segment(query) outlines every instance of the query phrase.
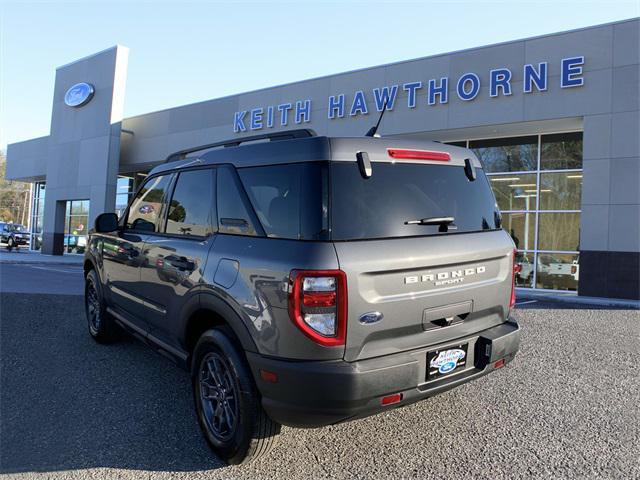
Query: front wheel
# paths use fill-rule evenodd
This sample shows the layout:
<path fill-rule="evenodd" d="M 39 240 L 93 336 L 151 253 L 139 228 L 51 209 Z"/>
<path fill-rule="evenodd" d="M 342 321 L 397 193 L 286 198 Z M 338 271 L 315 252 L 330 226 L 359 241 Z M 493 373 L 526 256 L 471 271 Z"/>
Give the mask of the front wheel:
<path fill-rule="evenodd" d="M 12 251 L 12 248 L 13 250 L 15 244 L 14 243 L 14 239 L 10 237 L 7 243 L 7 247 L 8 251 Z"/>
<path fill-rule="evenodd" d="M 100 343 L 109 343 L 113 341 L 117 338 L 117 327 L 113 321 L 112 317 L 107 313 L 99 279 L 95 270 L 90 270 L 86 276 L 85 285 L 85 311 L 88 323 L 89 331 L 93 339 Z"/>
<path fill-rule="evenodd" d="M 226 332 L 221 329 L 213 329 L 204 333 L 195 348 L 193 363 L 192 380 L 195 405 L 199 423 L 205 437 L 215 454 L 230 464 L 247 463 L 268 453 L 275 443 L 275 439 L 280 432 L 281 426 L 270 418 L 262 408 L 257 390 L 247 363 Z"/>

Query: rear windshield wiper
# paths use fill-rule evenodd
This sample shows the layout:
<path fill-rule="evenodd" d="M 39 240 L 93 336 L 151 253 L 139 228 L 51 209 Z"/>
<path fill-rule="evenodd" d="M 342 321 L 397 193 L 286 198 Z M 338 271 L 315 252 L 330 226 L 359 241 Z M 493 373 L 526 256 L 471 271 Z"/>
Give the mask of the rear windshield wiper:
<path fill-rule="evenodd" d="M 431 217 L 415 220 L 410 220 L 405 222 L 405 225 L 449 225 L 455 221 L 455 217 Z"/>
<path fill-rule="evenodd" d="M 446 232 L 451 229 L 454 230 L 458 228 L 454 225 L 455 217 L 430 217 L 426 218 L 406 221 L 404 225 L 439 225 L 439 232 Z"/>

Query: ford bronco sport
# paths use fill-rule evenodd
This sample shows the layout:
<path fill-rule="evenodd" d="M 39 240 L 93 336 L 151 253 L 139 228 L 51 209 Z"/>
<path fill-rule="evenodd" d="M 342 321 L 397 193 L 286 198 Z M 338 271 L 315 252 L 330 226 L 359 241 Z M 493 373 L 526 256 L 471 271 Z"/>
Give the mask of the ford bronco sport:
<path fill-rule="evenodd" d="M 110 212 L 98 216 L 85 253 L 86 309 L 90 334 L 100 344 L 113 340 L 120 329 L 130 333 L 191 372 L 196 413 L 203 433 L 215 453 L 230 463 L 240 463 L 266 453 L 283 425 L 295 427 L 319 427 L 369 416 L 388 409 L 408 405 L 487 374 L 513 360 L 519 345 L 519 326 L 509 317 L 514 304 L 514 244 L 501 226 L 500 214 L 479 160 L 468 149 L 431 142 L 394 138 L 326 138 L 303 130 L 214 144 L 175 154 L 151 172 L 120 219 Z"/>

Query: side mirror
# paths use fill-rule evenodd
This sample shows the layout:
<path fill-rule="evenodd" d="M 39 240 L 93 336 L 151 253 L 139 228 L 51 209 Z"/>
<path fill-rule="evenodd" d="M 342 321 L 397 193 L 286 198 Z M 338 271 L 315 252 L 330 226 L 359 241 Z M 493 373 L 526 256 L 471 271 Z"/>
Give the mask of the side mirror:
<path fill-rule="evenodd" d="M 99 233 L 103 233 L 112 232 L 118 229 L 118 216 L 114 213 L 102 213 L 96 218 L 95 223 L 95 231 Z"/>

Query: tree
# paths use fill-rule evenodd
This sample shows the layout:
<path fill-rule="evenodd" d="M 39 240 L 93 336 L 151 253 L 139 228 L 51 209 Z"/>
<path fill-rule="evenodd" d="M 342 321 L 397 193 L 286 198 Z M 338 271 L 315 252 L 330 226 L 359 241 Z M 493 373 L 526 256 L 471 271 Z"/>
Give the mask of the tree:
<path fill-rule="evenodd" d="M 26 183 L 6 180 L 6 157 L 4 152 L 0 150 L 0 221 L 17 223 L 25 225 L 29 222 L 29 218 L 30 184 Z"/>

